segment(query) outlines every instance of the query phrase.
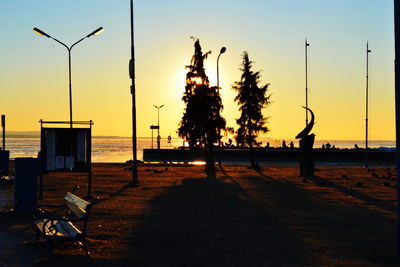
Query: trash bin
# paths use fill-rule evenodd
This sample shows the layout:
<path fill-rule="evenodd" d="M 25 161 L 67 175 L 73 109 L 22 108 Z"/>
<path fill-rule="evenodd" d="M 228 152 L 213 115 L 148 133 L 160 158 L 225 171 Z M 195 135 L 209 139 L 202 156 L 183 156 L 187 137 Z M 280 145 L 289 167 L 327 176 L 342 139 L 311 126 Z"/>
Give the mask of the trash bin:
<path fill-rule="evenodd" d="M 0 177 L 4 176 L 8 176 L 9 168 L 9 159 L 10 151 L 8 150 L 0 150 Z"/>
<path fill-rule="evenodd" d="M 14 193 L 15 211 L 20 212 L 30 212 L 36 204 L 37 196 L 37 187 L 38 165 L 38 160 L 35 158 L 15 158 L 15 172 Z"/>

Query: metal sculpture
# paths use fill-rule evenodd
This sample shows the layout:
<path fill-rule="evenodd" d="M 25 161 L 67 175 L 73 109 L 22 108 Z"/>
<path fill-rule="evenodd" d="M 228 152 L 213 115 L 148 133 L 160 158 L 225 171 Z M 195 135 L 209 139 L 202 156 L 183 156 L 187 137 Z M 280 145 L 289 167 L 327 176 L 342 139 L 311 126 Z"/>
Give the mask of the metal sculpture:
<path fill-rule="evenodd" d="M 299 144 L 300 145 L 299 166 L 300 176 L 305 177 L 310 177 L 314 176 L 314 170 L 315 166 L 313 152 L 313 146 L 315 138 L 315 134 L 309 134 L 313 127 L 315 122 L 315 118 L 314 114 L 311 109 L 303 106 L 311 115 L 311 120 L 306 126 L 296 137 L 296 139 L 300 139 Z"/>

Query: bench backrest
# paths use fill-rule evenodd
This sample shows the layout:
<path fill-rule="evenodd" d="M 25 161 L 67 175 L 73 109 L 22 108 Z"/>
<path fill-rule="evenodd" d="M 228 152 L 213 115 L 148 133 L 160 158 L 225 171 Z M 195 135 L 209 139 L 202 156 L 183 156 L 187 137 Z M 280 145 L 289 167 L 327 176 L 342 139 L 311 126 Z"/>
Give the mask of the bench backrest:
<path fill-rule="evenodd" d="M 90 209 L 91 203 L 88 202 L 69 192 L 68 192 L 64 198 L 67 206 L 72 213 L 78 218 L 80 219 L 85 217 L 89 211 Z"/>

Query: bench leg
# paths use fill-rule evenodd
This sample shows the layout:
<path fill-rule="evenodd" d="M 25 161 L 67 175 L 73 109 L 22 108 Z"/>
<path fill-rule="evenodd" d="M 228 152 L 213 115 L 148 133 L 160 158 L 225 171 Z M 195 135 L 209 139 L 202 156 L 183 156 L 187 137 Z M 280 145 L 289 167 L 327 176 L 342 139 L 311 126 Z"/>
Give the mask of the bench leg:
<path fill-rule="evenodd" d="M 87 256 L 90 256 L 90 252 L 89 252 L 86 239 L 81 242 L 78 242 L 80 246 L 81 245 L 82 246 L 85 252 L 86 257 Z"/>
<path fill-rule="evenodd" d="M 53 255 L 53 253 L 55 246 L 54 242 L 52 241 L 47 240 L 46 245 L 47 245 L 49 257 L 52 257 Z"/>

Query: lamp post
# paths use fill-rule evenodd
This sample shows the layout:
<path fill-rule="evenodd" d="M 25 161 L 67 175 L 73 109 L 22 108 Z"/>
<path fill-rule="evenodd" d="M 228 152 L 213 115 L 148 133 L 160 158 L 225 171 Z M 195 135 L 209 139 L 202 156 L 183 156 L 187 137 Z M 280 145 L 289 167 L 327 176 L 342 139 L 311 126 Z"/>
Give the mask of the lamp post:
<path fill-rule="evenodd" d="M 158 114 L 158 122 L 157 127 L 158 131 L 157 140 L 157 149 L 160 149 L 160 139 L 161 139 L 159 131 L 160 131 L 159 115 L 159 113 L 160 109 L 165 105 L 158 106 L 154 105 L 155 108 L 157 108 Z"/>
<path fill-rule="evenodd" d="M 222 47 L 219 54 L 217 58 L 217 85 L 219 91 L 219 59 L 221 55 L 222 54 L 226 52 L 226 47 Z"/>
<path fill-rule="evenodd" d="M 138 182 L 137 159 L 137 140 L 136 109 L 136 98 L 135 75 L 135 59 L 134 36 L 134 21 L 133 4 L 133 0 L 130 0 L 130 19 L 131 41 L 131 58 L 129 64 L 129 74 L 131 79 L 131 83 L 130 90 L 132 97 L 132 139 L 133 153 L 132 176 L 132 184 L 137 186 Z"/>
<path fill-rule="evenodd" d="M 365 140 L 365 168 L 368 168 L 368 109 L 369 91 L 369 53 L 371 53 L 368 42 L 367 41 L 366 54 L 366 120 L 365 118 L 366 123 Z"/>
<path fill-rule="evenodd" d="M 73 128 L 72 109 L 72 94 L 71 75 L 71 52 L 72 48 L 80 42 L 89 37 L 97 35 L 104 31 L 103 27 L 101 27 L 95 30 L 86 36 L 76 42 L 69 47 L 67 45 L 53 37 L 49 35 L 43 31 L 35 27 L 32 31 L 41 36 L 46 36 L 44 37 L 50 38 L 61 44 L 63 46 L 68 50 L 69 68 L 69 94 L 70 114 L 70 128 Z"/>
<path fill-rule="evenodd" d="M 219 90 L 220 89 L 219 84 L 219 59 L 221 55 L 222 54 L 226 52 L 226 47 L 222 47 L 219 54 L 217 58 L 217 90 Z M 221 145 L 221 141 L 219 137 L 218 142 L 218 146 L 220 147 Z M 220 137 L 220 129 L 218 129 L 218 134 Z"/>
<path fill-rule="evenodd" d="M 305 82 L 306 100 L 306 125 L 308 125 L 308 48 L 310 45 L 307 41 L 307 39 L 305 39 Z"/>

